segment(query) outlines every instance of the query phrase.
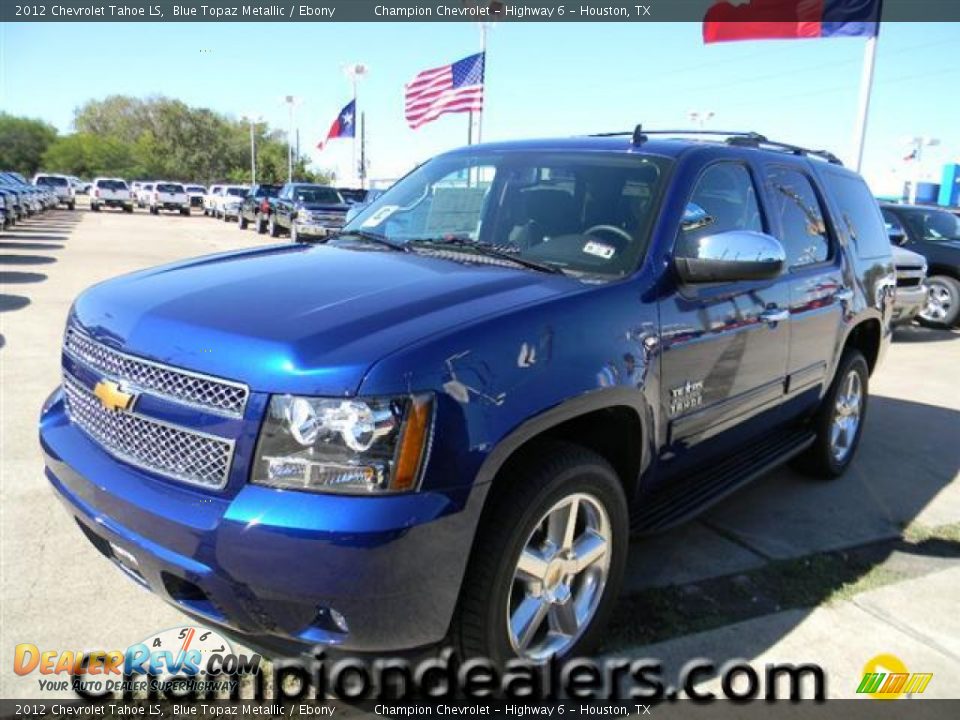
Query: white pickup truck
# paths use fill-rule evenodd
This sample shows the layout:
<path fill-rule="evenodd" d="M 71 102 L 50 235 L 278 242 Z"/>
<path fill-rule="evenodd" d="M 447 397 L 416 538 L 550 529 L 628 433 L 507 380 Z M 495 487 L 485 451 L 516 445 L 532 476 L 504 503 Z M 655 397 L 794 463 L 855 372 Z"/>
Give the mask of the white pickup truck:
<path fill-rule="evenodd" d="M 53 193 L 57 196 L 58 202 L 67 206 L 69 210 L 75 210 L 75 190 L 68 176 L 57 174 L 44 174 L 36 174 L 32 182 L 36 186 Z"/>
<path fill-rule="evenodd" d="M 177 211 L 182 215 L 190 215 L 190 201 L 184 186 L 179 183 L 157 181 L 150 196 L 149 209 L 150 214 L 158 215 L 161 210 Z"/>
<path fill-rule="evenodd" d="M 97 212 L 103 207 L 109 207 L 122 208 L 124 212 L 132 213 L 134 209 L 133 204 L 134 200 L 133 195 L 125 180 L 117 178 L 95 178 L 92 184 L 90 198 L 90 207 L 92 211 Z"/>

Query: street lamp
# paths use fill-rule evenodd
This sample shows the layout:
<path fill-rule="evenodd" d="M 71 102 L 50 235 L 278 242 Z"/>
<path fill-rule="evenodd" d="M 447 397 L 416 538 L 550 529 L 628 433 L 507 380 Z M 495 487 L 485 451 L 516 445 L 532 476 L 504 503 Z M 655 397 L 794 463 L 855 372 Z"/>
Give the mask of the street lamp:
<path fill-rule="evenodd" d="M 289 119 L 288 140 L 288 182 L 292 182 L 292 177 L 294 162 L 294 152 L 293 148 L 294 136 L 294 120 L 295 108 L 302 102 L 300 98 L 292 95 L 286 95 L 283 102 L 288 106 Z"/>
<path fill-rule="evenodd" d="M 369 73 L 368 67 L 363 63 L 349 63 L 342 66 L 344 73 L 351 82 L 352 86 L 354 114 L 354 128 L 352 146 L 352 170 L 358 180 L 357 186 L 362 187 L 365 173 L 365 169 L 358 166 L 357 149 L 357 137 L 356 124 L 359 120 L 360 114 L 359 106 L 357 101 L 358 93 L 358 82 Z M 361 163 L 365 162 L 364 153 L 361 153 Z"/>
<path fill-rule="evenodd" d="M 257 124 L 263 121 L 262 116 L 252 113 L 246 113 L 241 117 L 249 123 L 250 133 L 251 168 L 251 185 L 256 185 L 256 156 L 255 133 L 255 128 Z"/>
<path fill-rule="evenodd" d="M 925 136 L 905 137 L 905 141 L 911 149 L 911 152 L 906 159 L 912 159 L 914 163 L 914 170 L 908 199 L 911 204 L 915 204 L 917 199 L 918 185 L 922 176 L 922 156 L 924 147 L 932 147 L 940 145 L 940 139 Z"/>

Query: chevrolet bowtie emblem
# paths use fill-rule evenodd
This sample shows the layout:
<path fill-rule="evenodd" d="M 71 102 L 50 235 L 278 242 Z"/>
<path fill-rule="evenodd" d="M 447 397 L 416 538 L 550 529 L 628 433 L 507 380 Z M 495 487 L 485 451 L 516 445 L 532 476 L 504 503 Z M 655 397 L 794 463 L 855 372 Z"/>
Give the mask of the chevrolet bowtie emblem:
<path fill-rule="evenodd" d="M 136 398 L 136 394 L 124 392 L 117 383 L 107 380 L 101 380 L 95 387 L 93 392 L 105 409 L 112 411 L 126 411 L 131 409 Z"/>

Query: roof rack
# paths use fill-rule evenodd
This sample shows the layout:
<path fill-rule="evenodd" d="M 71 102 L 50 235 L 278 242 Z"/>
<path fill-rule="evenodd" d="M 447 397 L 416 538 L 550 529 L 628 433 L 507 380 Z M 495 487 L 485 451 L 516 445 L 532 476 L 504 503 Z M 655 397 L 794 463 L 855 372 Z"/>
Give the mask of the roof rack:
<path fill-rule="evenodd" d="M 830 163 L 843 166 L 841 160 L 831 152 L 824 150 L 815 150 L 791 144 L 771 140 L 759 133 L 752 131 L 730 131 L 686 129 L 674 130 L 645 130 L 639 123 L 632 131 L 610 132 L 593 134 L 592 137 L 606 137 L 631 136 L 633 144 L 639 146 L 648 140 L 648 135 L 695 135 L 717 137 L 724 137 L 727 144 L 739 147 L 751 147 L 784 151 L 792 154 L 817 157 Z"/>

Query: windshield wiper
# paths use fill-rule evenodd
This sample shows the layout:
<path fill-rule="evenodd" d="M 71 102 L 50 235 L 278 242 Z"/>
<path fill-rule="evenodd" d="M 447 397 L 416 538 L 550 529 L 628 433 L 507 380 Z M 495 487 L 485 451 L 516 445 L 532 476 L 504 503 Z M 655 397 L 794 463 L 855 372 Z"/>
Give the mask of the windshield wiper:
<path fill-rule="evenodd" d="M 369 231 L 359 230 L 353 230 L 338 233 L 329 237 L 328 240 L 336 239 L 350 236 L 357 237 L 366 241 L 384 246 L 400 252 L 410 252 L 410 248 L 406 244 L 393 241 L 383 235 Z"/>
<path fill-rule="evenodd" d="M 412 244 L 434 246 L 452 246 L 458 249 L 462 248 L 471 250 L 483 256 L 499 259 L 541 272 L 552 274 L 566 274 L 561 268 L 526 258 L 506 250 L 502 250 L 491 244 L 478 241 L 468 237 L 453 235 L 436 237 L 418 238 L 408 241 Z"/>

